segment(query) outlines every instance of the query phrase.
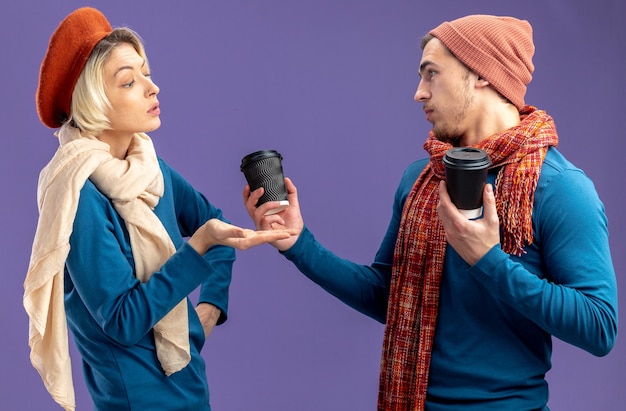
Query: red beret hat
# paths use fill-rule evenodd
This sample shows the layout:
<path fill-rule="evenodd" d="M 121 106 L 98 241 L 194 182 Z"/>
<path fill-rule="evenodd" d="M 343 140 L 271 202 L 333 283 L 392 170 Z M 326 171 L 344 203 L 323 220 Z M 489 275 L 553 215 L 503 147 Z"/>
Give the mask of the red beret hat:
<path fill-rule="evenodd" d="M 47 51 L 41 65 L 36 100 L 37 110 L 39 117 L 43 124 L 51 128 L 58 128 L 69 118 L 71 98 L 74 88 L 87 60 L 97 43 L 112 32 L 112 27 L 104 15 L 99 11 L 93 8 L 85 7 L 76 10 L 65 18 L 51 36 Z"/>

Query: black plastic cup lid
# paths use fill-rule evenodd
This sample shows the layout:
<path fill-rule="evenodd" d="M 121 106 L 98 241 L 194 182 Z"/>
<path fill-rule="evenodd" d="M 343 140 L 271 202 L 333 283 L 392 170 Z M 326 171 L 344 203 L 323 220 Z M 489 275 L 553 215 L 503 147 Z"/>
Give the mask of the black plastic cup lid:
<path fill-rule="evenodd" d="M 251 163 L 261 160 L 265 158 L 278 157 L 282 160 L 282 156 L 275 150 L 260 150 L 247 155 L 243 158 L 240 167 L 242 171 L 244 167 Z"/>
<path fill-rule="evenodd" d="M 491 162 L 487 153 L 481 149 L 470 147 L 454 147 L 456 148 L 449 149 L 444 156 L 443 161 L 446 166 L 457 168 L 455 167 L 466 169 L 482 169 L 490 166 Z"/>

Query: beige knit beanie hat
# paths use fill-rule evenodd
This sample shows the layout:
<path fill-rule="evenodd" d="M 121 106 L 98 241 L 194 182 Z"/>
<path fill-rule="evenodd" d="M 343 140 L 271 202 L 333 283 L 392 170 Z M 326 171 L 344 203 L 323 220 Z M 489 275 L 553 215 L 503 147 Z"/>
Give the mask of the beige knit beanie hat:
<path fill-rule="evenodd" d="M 509 100 L 519 109 L 523 107 L 527 84 L 531 81 L 534 68 L 532 61 L 534 46 L 532 38 L 532 28 L 527 20 L 521 20 L 511 17 L 504 17 L 485 15 L 471 15 L 449 22 L 445 22 L 429 32 L 437 38 L 462 62 L 469 68 L 486 80 L 501 94 Z"/>

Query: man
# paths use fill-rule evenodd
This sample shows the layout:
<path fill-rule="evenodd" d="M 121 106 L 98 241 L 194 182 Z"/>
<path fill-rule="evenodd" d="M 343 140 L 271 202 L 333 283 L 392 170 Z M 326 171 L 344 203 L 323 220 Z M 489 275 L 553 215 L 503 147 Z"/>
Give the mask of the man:
<path fill-rule="evenodd" d="M 296 186 L 286 178 L 291 206 L 279 214 L 264 216 L 276 203 L 254 207 L 263 190 L 244 189 L 245 204 L 258 229 L 286 227 L 298 229 L 299 236 L 273 243 L 298 269 L 329 292 L 366 315 L 386 323 L 380 381 L 379 410 L 547 410 L 548 390 L 545 374 L 550 368 L 551 335 L 600 356 L 609 353 L 617 334 L 617 288 L 608 242 L 607 223 L 604 210 L 591 181 L 556 150 L 558 138 L 553 120 L 546 112 L 525 104 L 524 97 L 534 69 L 532 29 L 528 22 L 509 17 L 474 15 L 441 24 L 424 37 L 419 71 L 421 80 L 415 95 L 433 128 L 424 145 L 429 157 L 409 165 L 396 192 L 392 219 L 372 266 L 364 266 L 339 258 L 317 242 L 305 226 L 299 208 Z M 492 163 L 484 193 L 484 213 L 481 219 L 468 220 L 452 203 L 446 189 L 442 157 L 452 146 L 473 146 L 487 151 Z"/>

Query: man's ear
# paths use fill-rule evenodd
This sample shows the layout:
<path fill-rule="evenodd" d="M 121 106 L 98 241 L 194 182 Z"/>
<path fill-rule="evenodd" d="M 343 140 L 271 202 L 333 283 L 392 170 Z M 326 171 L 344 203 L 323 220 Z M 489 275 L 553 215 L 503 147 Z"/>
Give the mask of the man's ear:
<path fill-rule="evenodd" d="M 477 88 L 478 87 L 485 87 L 491 84 L 490 83 L 490 82 L 486 80 L 479 75 L 478 75 L 476 83 Z"/>

